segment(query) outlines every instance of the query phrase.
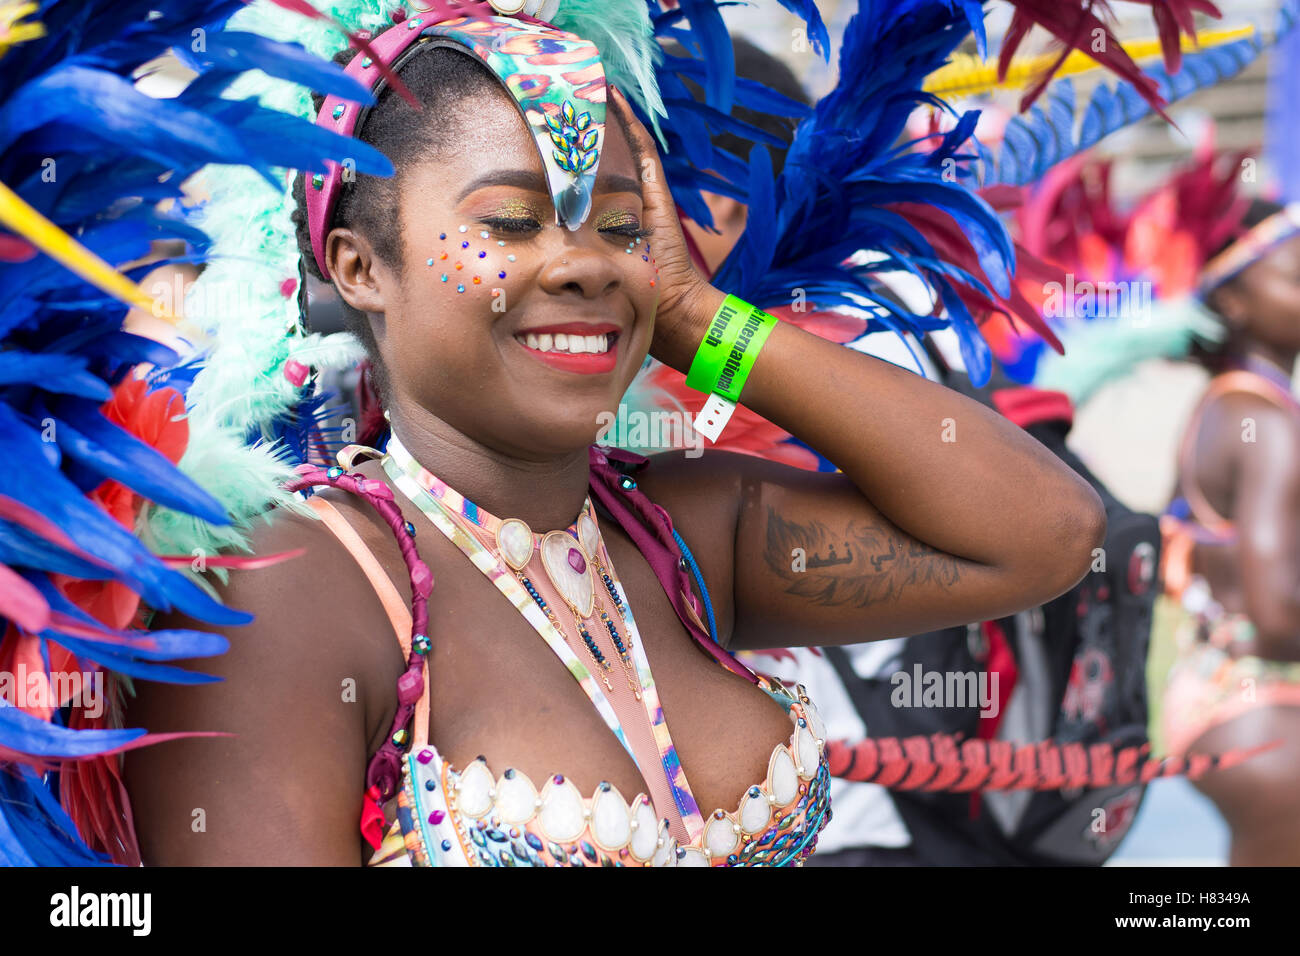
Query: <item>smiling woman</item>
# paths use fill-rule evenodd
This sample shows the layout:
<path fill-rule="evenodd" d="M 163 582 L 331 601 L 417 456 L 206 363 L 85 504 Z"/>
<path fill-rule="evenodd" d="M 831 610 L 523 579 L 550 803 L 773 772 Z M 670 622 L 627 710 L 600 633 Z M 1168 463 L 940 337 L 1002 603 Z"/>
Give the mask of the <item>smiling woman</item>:
<path fill-rule="evenodd" d="M 332 283 L 378 370 L 390 433 L 383 451 L 351 446 L 329 470 L 305 464 L 295 488 L 313 488 L 309 518 L 284 513 L 254 537 L 258 554 L 303 549 L 308 556 L 233 579 L 223 599 L 256 615 L 213 668 L 225 681 L 198 688 L 141 687 L 130 717 L 157 729 L 221 728 L 235 737 L 168 742 L 131 758 L 127 773 L 146 862 L 356 864 L 359 810 L 364 862 L 447 865 L 737 865 L 802 863 L 829 818 L 826 730 L 807 694 L 754 674 L 730 653 L 741 648 L 848 643 L 1002 616 L 1060 595 L 1084 574 L 1104 529 L 1102 506 L 1091 488 L 1017 427 L 957 393 L 783 323 L 710 285 L 691 257 L 663 160 L 632 104 L 658 103 L 658 91 L 615 89 L 613 65 L 583 33 L 476 5 L 436 6 L 374 35 L 346 72 L 379 95 L 366 109 L 332 96 L 316 101 L 317 125 L 354 135 L 392 158 L 395 177 L 349 176 L 343 164 L 296 179 L 298 244 L 305 269 Z M 746 405 L 838 463 L 840 472 L 820 475 L 732 453 L 649 460 L 591 444 L 650 353 L 718 395 L 718 416 L 743 392 Z M 853 26 L 852 43 L 885 26 L 901 37 L 967 32 L 965 16 L 938 2 L 920 14 Z M 780 554 L 819 550 L 823 539 L 855 542 L 826 587 L 810 588 Z M 645 4 L 626 2 L 600 8 L 627 20 L 648 64 L 657 58 Z M 853 275 L 845 254 L 827 248 L 829 266 Z M 154 626 L 184 626 L 178 614 Z"/>

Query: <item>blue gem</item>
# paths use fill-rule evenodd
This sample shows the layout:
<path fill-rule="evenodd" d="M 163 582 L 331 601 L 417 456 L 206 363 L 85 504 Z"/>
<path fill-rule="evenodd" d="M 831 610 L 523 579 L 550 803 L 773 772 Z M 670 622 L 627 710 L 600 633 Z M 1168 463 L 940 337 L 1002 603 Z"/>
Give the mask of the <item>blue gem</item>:
<path fill-rule="evenodd" d="M 598 857 L 594 847 L 590 844 L 584 841 L 581 844 L 582 853 L 592 862 L 597 862 Z"/>
<path fill-rule="evenodd" d="M 418 18 L 408 21 L 408 30 L 413 30 L 417 28 L 422 24 L 422 20 Z"/>
<path fill-rule="evenodd" d="M 433 779 L 428 779 L 425 784 L 427 790 L 432 791 L 437 789 L 437 781 Z"/>
<path fill-rule="evenodd" d="M 332 480 L 336 480 L 344 474 L 343 468 L 339 466 L 332 466 L 327 471 L 327 476 Z"/>
<path fill-rule="evenodd" d="M 463 284 L 458 284 L 457 289 L 458 293 L 462 293 L 466 290 Z"/>
<path fill-rule="evenodd" d="M 629 476 L 624 475 L 620 479 L 620 486 L 626 490 L 634 490 L 637 486 L 636 481 Z"/>
<path fill-rule="evenodd" d="M 441 843 L 441 847 L 443 851 L 450 851 L 452 847 L 451 840 L 443 840 Z"/>
<path fill-rule="evenodd" d="M 428 266 L 432 266 L 434 262 L 434 258 L 430 258 L 426 260 L 426 265 Z"/>
<path fill-rule="evenodd" d="M 404 525 L 405 530 L 409 536 L 414 537 L 416 533 L 416 528 L 411 522 L 407 521 Z"/>
<path fill-rule="evenodd" d="M 463 241 L 462 244 L 462 248 L 468 248 L 469 244 L 468 241 Z"/>
<path fill-rule="evenodd" d="M 503 775 L 505 779 L 513 779 L 516 773 L 514 769 L 510 768 L 506 769 Z"/>
<path fill-rule="evenodd" d="M 446 238 L 446 234 L 441 232 L 439 236 L 440 240 L 445 240 Z"/>
<path fill-rule="evenodd" d="M 340 119 L 346 111 L 346 108 L 340 104 L 335 107 L 332 113 L 333 118 L 336 120 Z"/>
<path fill-rule="evenodd" d="M 480 258 L 485 258 L 486 256 L 486 252 L 481 250 L 478 254 L 479 259 Z"/>
<path fill-rule="evenodd" d="M 372 65 L 372 61 L 370 57 L 364 57 L 361 64 L 363 68 L 368 68 Z"/>
<path fill-rule="evenodd" d="M 323 188 L 324 178 L 322 174 L 313 174 L 311 181 L 313 189 L 320 191 Z"/>
<path fill-rule="evenodd" d="M 498 273 L 498 277 L 501 278 L 505 278 L 506 276 L 506 272 L 502 271 Z"/>
<path fill-rule="evenodd" d="M 442 282 L 447 282 L 448 278 L 447 274 L 441 274 L 440 278 Z"/>
<path fill-rule="evenodd" d="M 524 838 L 528 845 L 534 850 L 541 853 L 544 849 L 544 845 L 543 841 L 532 833 L 530 832 L 524 834 Z"/>

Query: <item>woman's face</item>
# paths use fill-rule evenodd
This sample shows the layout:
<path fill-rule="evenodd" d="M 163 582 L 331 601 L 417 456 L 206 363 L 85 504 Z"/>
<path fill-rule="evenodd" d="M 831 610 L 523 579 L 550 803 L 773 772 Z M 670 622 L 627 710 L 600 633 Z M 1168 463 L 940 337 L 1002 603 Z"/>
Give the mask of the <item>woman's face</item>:
<path fill-rule="evenodd" d="M 1228 317 L 1240 324 L 1247 334 L 1275 347 L 1290 350 L 1300 350 L 1300 236 L 1277 245 L 1264 257 L 1243 271 L 1231 289 L 1224 289 L 1223 306 L 1232 312 Z"/>
<path fill-rule="evenodd" d="M 444 133 L 441 150 L 399 171 L 401 207 L 392 211 L 392 228 L 401 229 L 402 268 L 376 260 L 370 264 L 370 310 L 380 356 L 388 372 L 393 419 L 399 421 L 420 408 L 491 448 L 527 459 L 553 456 L 590 445 L 600 430 L 599 413 L 615 410 L 648 351 L 659 293 L 653 246 L 641 233 L 643 208 L 637 167 L 618 118 L 610 107 L 591 212 L 576 232 L 557 225 L 539 154 L 520 112 L 504 90 L 478 102 Z M 344 269 L 339 291 L 349 300 L 350 270 Z"/>

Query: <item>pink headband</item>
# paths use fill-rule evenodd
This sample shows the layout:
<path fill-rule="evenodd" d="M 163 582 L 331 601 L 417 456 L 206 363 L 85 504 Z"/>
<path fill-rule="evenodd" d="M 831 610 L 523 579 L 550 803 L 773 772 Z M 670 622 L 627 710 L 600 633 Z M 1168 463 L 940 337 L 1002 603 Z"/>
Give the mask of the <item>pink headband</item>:
<path fill-rule="evenodd" d="M 1300 233 L 1300 203 L 1293 203 L 1260 222 L 1204 266 L 1200 286 L 1200 296 L 1205 296 L 1261 259 L 1280 243 Z"/>
<path fill-rule="evenodd" d="M 478 56 L 499 79 L 518 104 L 538 142 L 559 221 L 574 229 L 586 218 L 604 136 L 605 92 L 604 72 L 595 45 L 522 13 L 503 18 L 483 0 L 453 6 L 449 0 L 435 0 L 432 7 L 398 22 L 370 41 L 371 55 L 353 57 L 344 71 L 372 92 L 384 80 L 384 68 L 391 69 L 422 37 L 431 44 L 461 48 Z M 346 159 L 343 164 L 327 161 L 327 173 L 310 175 L 305 184 L 307 214 L 313 256 L 323 277 L 331 279 L 325 264 L 325 241 L 348 168 Z M 331 95 L 324 100 L 316 124 L 351 137 L 369 107 Z"/>

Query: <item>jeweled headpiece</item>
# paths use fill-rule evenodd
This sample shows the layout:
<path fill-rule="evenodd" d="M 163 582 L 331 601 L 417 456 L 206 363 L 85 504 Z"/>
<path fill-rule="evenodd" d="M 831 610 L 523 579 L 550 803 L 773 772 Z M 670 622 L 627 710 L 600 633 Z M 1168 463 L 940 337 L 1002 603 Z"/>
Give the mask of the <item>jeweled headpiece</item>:
<path fill-rule="evenodd" d="M 469 51 L 491 70 L 519 107 L 536 142 L 544 167 L 558 223 L 575 230 L 586 220 L 592 206 L 592 193 L 605 136 L 606 78 L 599 52 L 594 43 L 526 15 L 507 17 L 491 15 L 504 8 L 529 5 L 500 2 L 467 4 L 448 20 L 444 4 L 436 10 L 404 17 L 370 42 L 371 55 L 354 57 L 345 72 L 376 94 L 392 74 L 410 57 L 437 46 Z M 305 191 L 312 251 L 322 275 L 328 278 L 324 244 L 343 181 L 343 165 L 330 162 L 327 173 L 312 175 Z M 354 135 L 369 108 L 334 95 L 326 98 L 317 117 L 317 124 L 346 135 Z M 541 7 L 558 6 L 553 0 Z"/>

